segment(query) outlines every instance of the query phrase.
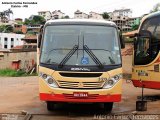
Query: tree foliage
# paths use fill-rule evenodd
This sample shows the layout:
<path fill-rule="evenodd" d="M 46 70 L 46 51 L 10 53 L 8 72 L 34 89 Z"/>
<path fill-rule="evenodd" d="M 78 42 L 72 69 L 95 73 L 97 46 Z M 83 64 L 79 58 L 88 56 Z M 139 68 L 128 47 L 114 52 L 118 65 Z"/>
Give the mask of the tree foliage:
<path fill-rule="evenodd" d="M 66 19 L 68 19 L 71 18 L 67 15 L 63 17 Z"/>
<path fill-rule="evenodd" d="M 157 3 L 150 12 L 151 13 L 155 12 L 160 11 L 160 3 Z"/>
<path fill-rule="evenodd" d="M 109 19 L 110 16 L 109 15 L 107 12 L 103 12 L 102 15 L 103 19 Z"/>
<path fill-rule="evenodd" d="M 138 30 L 139 26 L 140 25 L 134 24 L 136 25 L 133 25 L 131 29 L 134 30 Z"/>
<path fill-rule="evenodd" d="M 37 16 L 31 16 L 30 18 L 26 18 L 24 22 L 25 25 L 30 25 L 43 24 L 45 23 L 45 21 L 44 17 L 36 15 Z"/>
<path fill-rule="evenodd" d="M 13 32 L 13 26 L 9 25 L 1 25 L 0 28 L 0 32 L 9 33 L 9 32 Z"/>
<path fill-rule="evenodd" d="M 23 34 L 23 32 L 21 31 L 17 31 L 14 33 L 19 34 Z"/>
<path fill-rule="evenodd" d="M 2 12 L 0 12 L 0 16 L 2 23 L 5 18 L 11 19 L 10 18 L 10 14 L 13 14 L 13 11 L 10 9 L 6 10 Z"/>

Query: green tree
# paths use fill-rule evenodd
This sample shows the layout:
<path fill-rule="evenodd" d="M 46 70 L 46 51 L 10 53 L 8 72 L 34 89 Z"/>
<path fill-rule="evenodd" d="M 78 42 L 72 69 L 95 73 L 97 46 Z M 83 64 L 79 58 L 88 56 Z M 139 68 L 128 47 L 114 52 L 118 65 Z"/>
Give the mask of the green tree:
<path fill-rule="evenodd" d="M 66 19 L 70 19 L 71 18 L 67 15 L 63 17 Z"/>
<path fill-rule="evenodd" d="M 36 15 L 32 15 L 29 19 L 26 18 L 24 22 L 25 25 L 31 25 L 40 24 L 44 24 L 45 22 L 45 21 L 44 17 Z"/>
<path fill-rule="evenodd" d="M 10 14 L 13 14 L 13 11 L 11 9 L 7 9 L 9 10 L 6 10 L 2 12 L 0 12 L 0 18 L 3 23 L 4 19 L 7 19 L 5 18 L 10 19 Z"/>
<path fill-rule="evenodd" d="M 102 15 L 103 18 L 105 19 L 109 19 L 110 16 L 109 16 L 107 12 L 103 12 Z"/>
<path fill-rule="evenodd" d="M 24 25 L 29 25 L 31 22 L 29 19 L 25 18 L 24 23 Z"/>
<path fill-rule="evenodd" d="M 17 31 L 14 33 L 19 34 L 23 34 L 23 32 L 21 31 Z"/>
<path fill-rule="evenodd" d="M 1 25 L 0 28 L 0 32 L 4 31 L 5 27 L 5 25 Z"/>
<path fill-rule="evenodd" d="M 13 26 L 9 25 L 1 25 L 0 28 L 0 32 L 9 33 L 9 32 L 13 32 Z"/>
<path fill-rule="evenodd" d="M 150 12 L 151 13 L 156 12 L 160 10 L 160 3 L 157 3 Z"/>
<path fill-rule="evenodd" d="M 133 25 L 131 29 L 134 30 L 138 30 L 139 26 L 140 25 L 135 25 L 137 24 Z"/>

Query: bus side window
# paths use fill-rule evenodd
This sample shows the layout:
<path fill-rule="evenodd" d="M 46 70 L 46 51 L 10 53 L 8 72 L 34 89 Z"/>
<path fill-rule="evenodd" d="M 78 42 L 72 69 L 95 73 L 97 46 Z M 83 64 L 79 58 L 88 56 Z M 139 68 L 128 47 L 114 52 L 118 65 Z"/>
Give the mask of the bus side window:
<path fill-rule="evenodd" d="M 156 40 L 160 41 L 160 21 L 159 24 L 156 29 L 153 36 L 156 38 L 154 39 L 158 39 Z M 160 19 L 159 18 L 159 20 L 160 20 Z"/>

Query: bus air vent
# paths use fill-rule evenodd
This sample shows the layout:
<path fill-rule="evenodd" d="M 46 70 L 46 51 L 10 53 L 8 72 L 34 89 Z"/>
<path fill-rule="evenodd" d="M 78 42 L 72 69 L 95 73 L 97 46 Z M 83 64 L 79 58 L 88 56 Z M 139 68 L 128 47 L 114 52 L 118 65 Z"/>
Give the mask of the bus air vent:
<path fill-rule="evenodd" d="M 99 77 L 103 74 L 101 73 L 61 73 L 63 72 L 59 73 L 61 76 L 68 77 Z"/>

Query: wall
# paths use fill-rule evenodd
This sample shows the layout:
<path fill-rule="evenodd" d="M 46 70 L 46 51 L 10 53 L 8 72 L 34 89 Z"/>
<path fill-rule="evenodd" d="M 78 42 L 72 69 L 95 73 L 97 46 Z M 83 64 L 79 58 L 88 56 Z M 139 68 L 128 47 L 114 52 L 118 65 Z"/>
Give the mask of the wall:
<path fill-rule="evenodd" d="M 19 65 L 20 69 L 23 69 L 27 71 L 28 70 L 37 62 L 37 52 L 13 52 L 11 53 L 3 53 L 4 55 L 5 56 L 1 55 L 0 58 L 0 69 L 10 68 L 14 69 L 15 67 L 15 63 L 18 63 L 19 60 Z"/>

